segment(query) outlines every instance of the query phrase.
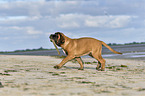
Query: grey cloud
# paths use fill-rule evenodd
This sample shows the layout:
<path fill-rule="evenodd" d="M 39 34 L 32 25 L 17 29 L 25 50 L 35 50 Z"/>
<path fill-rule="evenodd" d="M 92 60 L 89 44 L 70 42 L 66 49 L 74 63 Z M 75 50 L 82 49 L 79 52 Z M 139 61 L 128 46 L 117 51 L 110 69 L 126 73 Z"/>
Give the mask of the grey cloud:
<path fill-rule="evenodd" d="M 53 11 L 60 13 L 64 13 L 63 14 L 71 12 L 71 13 L 75 12 L 87 14 L 99 14 L 103 13 L 103 11 L 104 9 L 113 15 L 116 13 L 120 14 L 131 13 L 131 12 L 134 13 L 140 10 L 144 9 L 144 5 L 145 1 L 144 0 L 140 0 L 140 2 L 137 1 L 139 0 L 131 0 L 131 3 L 127 3 L 130 1 L 122 0 L 113 0 L 109 1 L 107 0 L 99 1 L 101 0 L 86 1 L 82 0 L 78 1 L 79 0 L 71 1 L 69 0 L 57 2 L 51 0 L 48 2 L 41 1 L 31 2 L 14 2 L 2 4 L 1 5 L 0 9 L 4 12 L 8 11 L 10 15 L 11 13 L 13 16 L 15 12 L 17 14 L 24 15 L 33 14 L 33 10 L 35 15 L 36 12 L 36 14 L 41 13 L 42 15 L 46 15 L 50 13 L 53 13 Z M 135 10 L 132 10 L 133 9 Z M 12 10 L 14 11 L 11 11 Z"/>

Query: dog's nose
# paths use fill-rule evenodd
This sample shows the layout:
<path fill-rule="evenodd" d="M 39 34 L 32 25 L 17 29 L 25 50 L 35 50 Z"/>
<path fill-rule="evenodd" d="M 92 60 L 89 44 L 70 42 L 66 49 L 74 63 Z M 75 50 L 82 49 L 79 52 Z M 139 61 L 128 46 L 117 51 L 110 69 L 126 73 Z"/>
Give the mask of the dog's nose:
<path fill-rule="evenodd" d="M 53 37 L 52 33 L 49 37 L 51 42 L 52 42 L 52 35 Z"/>
<path fill-rule="evenodd" d="M 49 37 L 51 40 L 53 35 L 52 36 L 52 33 Z"/>

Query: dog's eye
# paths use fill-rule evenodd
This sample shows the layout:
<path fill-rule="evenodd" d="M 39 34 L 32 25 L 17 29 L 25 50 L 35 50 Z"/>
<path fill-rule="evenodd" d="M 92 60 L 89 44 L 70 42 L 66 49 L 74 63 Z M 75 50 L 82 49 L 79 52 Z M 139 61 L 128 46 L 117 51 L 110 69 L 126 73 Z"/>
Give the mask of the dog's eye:
<path fill-rule="evenodd" d="M 57 35 L 53 35 L 54 38 L 58 38 L 58 36 Z"/>

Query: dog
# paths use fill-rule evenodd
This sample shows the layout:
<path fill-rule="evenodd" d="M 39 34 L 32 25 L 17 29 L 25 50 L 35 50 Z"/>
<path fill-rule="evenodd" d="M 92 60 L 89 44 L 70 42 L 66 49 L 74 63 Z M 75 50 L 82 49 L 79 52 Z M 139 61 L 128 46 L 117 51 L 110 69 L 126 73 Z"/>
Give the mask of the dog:
<path fill-rule="evenodd" d="M 108 48 L 108 49 L 114 53 L 119 54 L 123 54 L 121 53 L 116 51 L 109 46 L 105 43 L 102 41 L 98 40 L 94 38 L 86 37 L 76 39 L 72 39 L 66 36 L 63 33 L 59 32 L 54 33 L 56 34 L 51 34 L 49 38 L 50 38 L 51 41 L 54 40 L 55 44 L 60 47 L 64 50 L 67 56 L 61 61 L 59 65 L 54 66 L 54 68 L 59 69 L 66 63 L 71 60 L 74 59 L 76 59 L 80 65 L 80 68 L 77 70 L 82 70 L 84 69 L 83 62 L 81 58 L 81 56 L 86 55 L 88 55 L 96 59 L 98 62 L 96 69 L 97 70 L 99 70 L 101 67 L 101 71 L 104 71 L 105 69 L 105 61 L 106 63 L 105 59 L 103 59 L 101 55 L 102 49 L 102 45 L 103 45 Z"/>

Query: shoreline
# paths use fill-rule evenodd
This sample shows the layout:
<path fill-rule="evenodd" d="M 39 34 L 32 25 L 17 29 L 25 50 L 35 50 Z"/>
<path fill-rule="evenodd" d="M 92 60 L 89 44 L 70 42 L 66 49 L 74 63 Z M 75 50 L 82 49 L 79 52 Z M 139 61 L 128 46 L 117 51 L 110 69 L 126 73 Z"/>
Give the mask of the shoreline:
<path fill-rule="evenodd" d="M 136 60 L 145 61 L 145 54 L 144 56 L 145 52 L 144 51 L 141 55 L 140 52 L 136 52 L 134 53 L 124 53 L 123 55 L 115 54 L 102 54 L 102 57 L 105 59 L 116 59 L 129 60 Z M 0 54 L 1 57 L 2 55 L 5 56 L 9 55 L 12 56 L 47 56 L 54 57 L 58 57 L 67 56 L 65 54 L 57 55 L 58 54 L 52 55 L 37 55 L 33 54 L 35 55 L 29 54 Z M 84 55 L 86 56 L 81 56 L 81 58 L 93 58 L 88 55 Z M 131 55 L 134 54 L 136 55 Z"/>
<path fill-rule="evenodd" d="M 120 96 L 124 95 L 129 96 L 144 96 L 145 94 L 145 75 L 144 77 L 145 71 L 145 61 L 139 60 L 135 60 L 113 59 L 106 59 L 105 57 L 106 63 L 106 70 L 104 71 L 97 71 L 96 69 L 97 63 L 95 59 L 91 58 L 82 58 L 85 63 L 83 71 L 79 70 L 78 71 L 79 66 L 78 62 L 70 61 L 60 69 L 54 69 L 53 66 L 54 66 L 60 62 L 61 62 L 62 58 L 58 58 L 49 56 L 37 56 L 15 55 L 0 55 L 0 82 L 3 87 L 0 87 L 0 92 L 2 96 L 101 96 L 106 96 L 104 95 L 111 96 Z"/>
<path fill-rule="evenodd" d="M 105 49 L 103 53 L 102 51 L 102 56 L 103 58 L 118 59 L 137 59 L 144 60 L 145 62 L 145 51 L 140 51 L 142 50 L 138 51 L 134 51 L 136 52 L 130 51 L 131 52 L 120 51 L 124 54 L 121 54 L 123 55 L 111 53 L 109 50 Z M 65 56 L 65 55 L 61 49 L 60 51 L 60 55 L 58 55 L 57 51 L 55 50 L 46 50 L 48 51 L 44 50 L 40 50 L 42 51 L 35 51 L 21 52 L 7 53 L 2 53 L 4 54 L 1 53 L 0 55 L 20 55 L 33 56 Z M 88 57 L 90 58 L 90 56 L 86 55 L 87 56 L 82 56 L 83 58 L 85 57 L 89 58 Z M 124 49 L 127 50 L 129 49 Z"/>

